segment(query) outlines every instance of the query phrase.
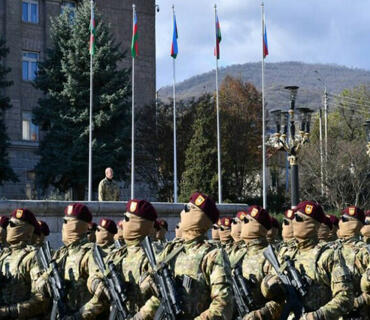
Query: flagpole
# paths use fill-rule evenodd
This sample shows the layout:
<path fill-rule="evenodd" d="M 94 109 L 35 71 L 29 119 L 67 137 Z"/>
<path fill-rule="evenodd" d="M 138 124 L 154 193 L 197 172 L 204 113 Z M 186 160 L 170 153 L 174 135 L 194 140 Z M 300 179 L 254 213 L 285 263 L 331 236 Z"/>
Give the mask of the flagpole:
<path fill-rule="evenodd" d="M 134 199 L 135 194 L 134 196 L 135 170 L 135 118 L 135 57 L 132 57 L 132 120 L 131 141 L 131 199 Z M 135 17 L 136 11 L 135 4 L 132 5 L 133 11 L 133 27 L 135 24 Z"/>
<path fill-rule="evenodd" d="M 88 201 L 92 201 L 92 143 L 93 125 L 93 121 L 92 117 L 93 111 L 93 52 L 91 51 L 90 54 L 90 96 L 89 117 L 89 158 L 88 179 Z M 92 28 L 93 19 L 94 15 L 94 0 L 91 0 L 90 5 L 91 3 L 91 17 L 90 28 Z M 93 43 L 90 43 L 91 48 L 89 49 L 93 50 Z"/>
<path fill-rule="evenodd" d="M 177 138 L 176 131 L 177 133 L 176 126 L 176 65 L 175 58 L 173 58 L 173 131 L 174 159 L 174 203 L 178 202 L 177 170 Z M 175 14 L 174 5 L 172 5 L 173 14 L 173 18 L 175 22 Z"/>
<path fill-rule="evenodd" d="M 266 154 L 265 133 L 265 93 L 264 72 L 264 49 L 262 46 L 262 155 L 263 177 L 263 208 L 267 209 L 267 201 L 266 170 Z M 264 5 L 263 1 L 261 5 L 262 13 L 262 39 L 265 39 L 264 38 L 264 23 L 265 25 L 264 16 Z M 262 45 L 264 43 L 263 40 Z"/>
<path fill-rule="evenodd" d="M 219 105 L 219 94 L 218 73 L 218 59 L 217 52 L 216 53 L 216 101 L 217 123 L 217 144 L 218 166 L 218 197 L 219 203 L 222 203 L 222 184 L 221 165 L 221 157 L 220 136 L 220 126 Z M 217 8 L 216 4 L 214 5 L 215 11 L 215 21 L 216 47 L 217 45 Z M 217 47 L 216 50 L 217 51 Z"/>

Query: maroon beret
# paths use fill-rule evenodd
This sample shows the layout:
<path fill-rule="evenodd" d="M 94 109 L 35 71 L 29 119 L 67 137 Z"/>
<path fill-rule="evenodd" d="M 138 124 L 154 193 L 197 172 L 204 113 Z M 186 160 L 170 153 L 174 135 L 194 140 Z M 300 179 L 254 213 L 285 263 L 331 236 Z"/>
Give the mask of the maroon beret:
<path fill-rule="evenodd" d="M 112 234 L 116 234 L 118 232 L 116 224 L 113 220 L 104 218 L 101 218 L 99 222 L 99 226 L 105 229 Z"/>
<path fill-rule="evenodd" d="M 329 218 L 326 214 L 325 216 L 322 223 L 323 223 L 329 227 L 331 230 L 333 227 L 333 225 L 330 219 L 330 216 Z"/>
<path fill-rule="evenodd" d="M 316 220 L 321 223 L 325 223 L 326 219 L 325 213 L 324 212 L 320 204 L 312 201 L 304 201 L 300 203 L 299 203 L 295 209 L 294 211 L 296 212 L 298 211 Z"/>
<path fill-rule="evenodd" d="M 39 227 L 38 223 L 33 213 L 28 209 L 23 208 L 20 208 L 16 209 L 12 212 L 11 217 L 14 218 L 24 221 L 34 226 L 35 230 L 37 231 Z"/>
<path fill-rule="evenodd" d="M 275 218 L 271 216 L 270 215 L 271 221 L 271 226 L 275 228 L 279 229 L 280 227 L 279 221 Z"/>
<path fill-rule="evenodd" d="M 92 221 L 92 215 L 89 209 L 86 205 L 78 203 L 74 203 L 74 204 L 69 205 L 65 208 L 64 212 L 67 217 L 73 217 L 86 222 L 89 223 Z"/>
<path fill-rule="evenodd" d="M 46 236 L 49 236 L 50 232 L 49 226 L 48 226 L 46 222 L 39 220 L 38 221 L 39 226 L 37 234 L 42 234 Z"/>
<path fill-rule="evenodd" d="M 163 219 L 159 219 L 158 221 L 157 219 L 158 225 L 159 223 L 160 228 L 165 229 L 168 231 L 168 225 L 167 221 Z"/>
<path fill-rule="evenodd" d="M 294 218 L 294 211 L 293 209 L 289 209 L 285 211 L 284 214 L 285 218 L 290 219 L 288 220 L 293 220 Z"/>
<path fill-rule="evenodd" d="M 370 210 L 367 210 L 365 214 L 366 217 L 370 217 Z"/>
<path fill-rule="evenodd" d="M 150 202 L 149 202 L 145 200 L 132 199 L 127 203 L 126 207 L 126 211 L 148 220 L 152 221 L 156 221 L 157 217 L 157 213 L 155 209 Z"/>
<path fill-rule="evenodd" d="M 268 230 L 270 230 L 272 226 L 271 218 L 269 214 L 266 210 L 259 206 L 253 205 L 254 206 L 250 206 L 247 211 L 247 214 L 255 219 Z"/>
<path fill-rule="evenodd" d="M 91 231 L 96 231 L 97 229 L 97 224 L 94 222 L 90 222 L 88 225 L 88 230 Z"/>
<path fill-rule="evenodd" d="M 219 225 L 220 225 L 227 228 L 231 228 L 232 220 L 232 218 L 226 217 L 222 217 L 219 221 Z"/>
<path fill-rule="evenodd" d="M 214 224 L 218 221 L 220 214 L 218 209 L 217 208 L 215 201 L 208 196 L 204 194 L 199 192 L 194 192 L 196 193 L 193 193 L 189 200 L 190 203 L 192 203 L 201 209 L 210 219 Z"/>
<path fill-rule="evenodd" d="M 360 222 L 365 223 L 365 214 L 363 210 L 355 206 L 351 206 L 346 208 L 342 211 L 342 215 L 345 214 L 355 218 L 359 220 Z"/>
<path fill-rule="evenodd" d="M 339 221 L 338 217 L 334 216 L 336 215 L 330 215 L 330 214 L 326 216 L 329 218 L 332 225 L 333 226 L 334 226 L 338 227 L 339 225 Z"/>
<path fill-rule="evenodd" d="M 240 220 L 243 221 L 241 220 L 245 220 L 244 219 L 247 214 L 245 211 L 241 211 L 237 212 L 237 213 L 236 217 Z"/>
<path fill-rule="evenodd" d="M 5 229 L 8 226 L 9 222 L 9 217 L 5 216 L 1 216 L 0 219 L 0 226 Z"/>

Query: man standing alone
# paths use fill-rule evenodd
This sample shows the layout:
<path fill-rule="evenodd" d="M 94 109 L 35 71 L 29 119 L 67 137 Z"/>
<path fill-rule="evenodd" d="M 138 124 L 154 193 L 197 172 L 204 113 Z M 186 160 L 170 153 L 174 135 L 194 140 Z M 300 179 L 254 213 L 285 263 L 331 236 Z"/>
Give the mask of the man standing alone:
<path fill-rule="evenodd" d="M 99 201 L 119 201 L 119 188 L 117 184 L 113 180 L 113 172 L 112 168 L 108 167 L 105 171 L 105 178 L 99 183 L 98 192 L 99 196 Z"/>

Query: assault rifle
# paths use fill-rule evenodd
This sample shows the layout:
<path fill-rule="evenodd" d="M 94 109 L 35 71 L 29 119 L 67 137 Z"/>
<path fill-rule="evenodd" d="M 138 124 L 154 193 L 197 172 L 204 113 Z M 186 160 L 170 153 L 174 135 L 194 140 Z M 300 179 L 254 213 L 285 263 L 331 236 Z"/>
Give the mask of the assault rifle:
<path fill-rule="evenodd" d="M 292 261 L 289 257 L 285 256 L 284 266 L 283 271 L 275 254 L 273 247 L 270 244 L 263 253 L 265 257 L 270 263 L 275 270 L 277 274 L 284 286 L 286 290 L 287 294 L 287 302 L 284 307 L 282 315 L 281 320 L 286 320 L 291 312 L 295 313 L 294 314 L 294 320 L 299 320 L 305 311 L 302 301 L 302 299 L 307 293 L 308 285 L 306 281 L 302 279 L 301 275 L 296 269 Z"/>
<path fill-rule="evenodd" d="M 248 287 L 248 284 L 242 273 L 242 269 L 239 263 L 233 270 L 232 282 L 232 286 L 235 300 L 235 303 L 238 314 L 237 320 L 242 320 L 244 316 L 250 312 L 253 306 L 253 300 L 252 295 Z"/>
<path fill-rule="evenodd" d="M 183 313 L 179 299 L 176 291 L 174 282 L 171 273 L 167 264 L 161 264 L 157 265 L 156 259 L 150 238 L 147 236 L 142 242 L 142 246 L 145 253 L 154 272 L 154 278 L 156 285 L 158 288 L 161 302 L 159 307 L 155 315 L 154 320 L 176 320 L 180 319 Z"/>
<path fill-rule="evenodd" d="M 109 320 L 125 320 L 131 317 L 127 308 L 126 304 L 128 299 L 126 293 L 126 289 L 123 284 L 118 274 L 112 261 L 109 261 L 106 266 L 101 255 L 99 246 L 95 244 L 93 251 L 93 255 L 94 259 L 98 266 L 104 278 L 104 282 L 107 287 L 109 292 L 112 305 L 111 312 L 110 310 Z"/>
<path fill-rule="evenodd" d="M 48 282 L 50 286 L 53 303 L 50 319 L 53 320 L 59 319 L 63 319 L 67 314 L 67 307 L 65 303 L 65 294 L 64 285 L 60 276 L 58 270 L 56 262 L 52 259 L 51 254 L 50 245 L 47 240 L 44 245 L 39 248 L 37 255 L 42 267 L 48 274 Z"/>

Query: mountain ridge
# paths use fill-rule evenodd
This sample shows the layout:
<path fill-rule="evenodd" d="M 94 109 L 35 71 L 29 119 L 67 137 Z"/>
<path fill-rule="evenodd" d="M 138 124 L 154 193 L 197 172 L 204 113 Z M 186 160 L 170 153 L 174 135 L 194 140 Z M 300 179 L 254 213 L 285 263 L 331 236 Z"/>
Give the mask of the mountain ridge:
<path fill-rule="evenodd" d="M 327 87 L 327 91 L 332 94 L 339 94 L 343 89 L 370 84 L 370 71 L 358 68 L 352 68 L 335 64 L 329 64 L 307 63 L 295 61 L 285 61 L 287 62 L 265 63 L 265 95 L 268 109 L 277 108 L 287 109 L 289 102 L 289 93 L 283 88 L 288 85 L 296 85 L 300 87 L 297 97 L 297 106 L 310 107 L 316 111 L 322 104 L 325 82 Z M 177 99 L 182 100 L 186 100 L 194 97 L 198 97 L 204 93 L 215 91 L 215 69 L 211 71 L 194 76 L 177 84 L 176 89 Z M 254 63 L 237 64 L 219 68 L 219 74 L 220 84 L 227 75 L 252 83 L 259 90 L 261 90 L 261 62 L 252 62 Z M 159 89 L 159 98 L 164 101 L 168 101 L 172 96 L 172 86 L 167 86 Z"/>

